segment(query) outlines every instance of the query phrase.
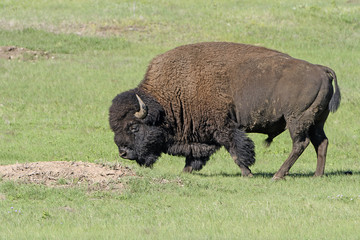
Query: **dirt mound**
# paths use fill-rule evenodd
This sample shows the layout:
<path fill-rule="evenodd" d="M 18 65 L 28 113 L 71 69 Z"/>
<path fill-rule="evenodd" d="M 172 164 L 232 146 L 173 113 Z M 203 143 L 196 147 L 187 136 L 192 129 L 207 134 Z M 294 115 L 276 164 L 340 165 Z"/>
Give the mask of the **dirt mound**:
<path fill-rule="evenodd" d="M 40 51 L 36 51 L 20 47 L 12 46 L 0 46 L 0 58 L 12 60 L 32 61 L 44 58 L 46 59 L 53 58 L 48 52 Z"/>
<path fill-rule="evenodd" d="M 128 168 L 117 164 L 111 166 L 107 166 L 103 164 L 98 164 L 82 162 L 53 161 L 55 162 L 38 162 L 19 164 L 0 166 L 0 179 L 18 181 L 28 183 L 42 184 L 48 186 L 60 187 L 85 186 L 92 190 L 102 189 L 105 190 L 110 190 L 123 189 L 125 185 L 121 182 L 121 178 L 125 176 L 135 176 L 135 173 Z"/>

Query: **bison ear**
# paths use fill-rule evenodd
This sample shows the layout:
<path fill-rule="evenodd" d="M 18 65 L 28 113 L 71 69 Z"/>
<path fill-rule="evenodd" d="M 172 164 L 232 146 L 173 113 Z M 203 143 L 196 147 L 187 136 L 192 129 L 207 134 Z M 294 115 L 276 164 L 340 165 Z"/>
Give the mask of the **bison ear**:
<path fill-rule="evenodd" d="M 140 119 L 144 119 L 147 116 L 148 112 L 147 106 L 145 104 L 140 97 L 136 94 L 137 99 L 140 107 L 140 110 L 134 114 L 135 117 Z"/>

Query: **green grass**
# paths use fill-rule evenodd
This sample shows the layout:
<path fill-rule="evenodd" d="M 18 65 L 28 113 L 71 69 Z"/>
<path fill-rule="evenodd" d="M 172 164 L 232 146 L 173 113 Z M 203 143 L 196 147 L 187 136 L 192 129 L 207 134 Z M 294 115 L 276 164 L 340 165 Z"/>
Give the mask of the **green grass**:
<path fill-rule="evenodd" d="M 0 60 L 0 164 L 8 164 L 39 161 L 57 161 L 120 162 L 133 168 L 140 177 L 126 177 L 127 187 L 123 192 L 89 192 L 84 188 L 66 189 L 52 189 L 40 186 L 24 185 L 0 180 L 0 239 L 247 239 L 358 239 L 360 219 L 360 127 L 359 123 L 360 85 L 360 5 L 359 1 L 257 1 L 146 1 L 107 1 L 36 0 L 28 1 L 6 0 L 0 2 L 0 46 L 12 45 L 49 52 L 53 58 L 34 61 Z M 252 179 L 241 178 L 239 170 L 223 149 L 216 153 L 201 172 L 190 175 L 181 173 L 185 159 L 163 155 L 152 169 L 144 169 L 129 161 L 119 160 L 112 134 L 108 126 L 108 109 L 114 96 L 121 92 L 135 87 L 142 79 L 148 63 L 154 56 L 179 45 L 202 41 L 230 41 L 255 44 L 277 49 L 299 58 L 335 69 L 342 92 L 342 102 L 339 111 L 329 116 L 325 129 L 330 142 L 328 151 L 325 178 L 311 178 L 315 168 L 317 159 L 311 145 L 296 163 L 286 181 L 272 182 L 271 177 L 287 157 L 291 143 L 287 132 L 276 138 L 270 149 L 261 145 L 266 136 L 250 134 L 256 145 L 257 162 L 252 168 L 255 175 Z M 353 172 L 352 176 L 343 175 L 348 170 Z"/>
<path fill-rule="evenodd" d="M 7 237 L 3 239 L 30 239 L 34 238 L 61 239 L 77 238 L 84 239 L 141 239 L 145 238 L 156 239 L 202 239 L 206 238 L 221 239 L 236 239 L 243 237 L 254 239 L 329 239 L 357 238 L 358 228 L 359 218 L 358 214 L 360 198 L 348 184 L 358 184 L 356 177 L 349 177 L 345 181 L 343 176 L 334 176 L 318 179 L 300 178 L 292 178 L 282 182 L 271 182 L 268 178 L 242 179 L 237 176 L 167 176 L 171 183 L 164 184 L 149 177 L 131 180 L 128 191 L 121 195 L 106 192 L 86 194 L 84 191 L 71 189 L 50 189 L 42 187 L 24 186 L 11 183 L 3 183 L 0 189 L 7 194 L 7 200 L 1 203 L 1 217 L 4 223 L 1 227 L 1 231 Z M 13 211 L 20 210 L 20 214 Z M 177 183 L 181 178 L 181 184 Z"/>

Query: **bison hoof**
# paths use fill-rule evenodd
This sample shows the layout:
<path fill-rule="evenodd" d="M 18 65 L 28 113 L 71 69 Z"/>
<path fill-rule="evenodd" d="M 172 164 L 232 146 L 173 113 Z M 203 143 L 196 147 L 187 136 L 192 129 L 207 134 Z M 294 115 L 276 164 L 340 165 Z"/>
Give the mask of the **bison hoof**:
<path fill-rule="evenodd" d="M 252 174 L 250 169 L 247 167 L 242 166 L 240 167 L 241 169 L 241 173 L 243 177 L 253 177 L 253 174 Z"/>
<path fill-rule="evenodd" d="M 285 177 L 281 177 L 274 175 L 272 179 L 273 181 L 284 180 L 285 180 Z"/>
<path fill-rule="evenodd" d="M 245 175 L 241 175 L 244 177 L 251 178 L 253 177 L 253 174 L 251 173 L 249 173 Z"/>
<path fill-rule="evenodd" d="M 188 167 L 184 167 L 183 172 L 187 173 L 191 173 L 193 169 L 192 168 L 191 166 L 186 166 Z"/>

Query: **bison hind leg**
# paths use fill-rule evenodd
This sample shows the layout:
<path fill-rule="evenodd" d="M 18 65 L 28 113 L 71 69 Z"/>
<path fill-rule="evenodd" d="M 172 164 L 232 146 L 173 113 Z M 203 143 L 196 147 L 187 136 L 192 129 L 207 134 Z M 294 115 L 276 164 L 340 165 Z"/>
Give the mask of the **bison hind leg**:
<path fill-rule="evenodd" d="M 328 138 L 327 138 L 323 129 L 323 124 L 318 124 L 320 125 L 315 126 L 310 129 L 310 139 L 315 149 L 317 156 L 317 166 L 316 171 L 314 176 L 322 176 L 324 173 L 325 168 L 326 156 L 328 144 Z"/>
<path fill-rule="evenodd" d="M 308 134 L 306 132 L 302 132 L 298 133 L 292 129 L 290 129 L 289 128 L 293 143 L 292 150 L 289 156 L 279 169 L 275 174 L 273 177 L 273 180 L 277 180 L 282 179 L 287 175 L 288 175 L 290 169 L 306 148 L 308 145 L 310 141 Z"/>

